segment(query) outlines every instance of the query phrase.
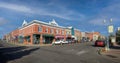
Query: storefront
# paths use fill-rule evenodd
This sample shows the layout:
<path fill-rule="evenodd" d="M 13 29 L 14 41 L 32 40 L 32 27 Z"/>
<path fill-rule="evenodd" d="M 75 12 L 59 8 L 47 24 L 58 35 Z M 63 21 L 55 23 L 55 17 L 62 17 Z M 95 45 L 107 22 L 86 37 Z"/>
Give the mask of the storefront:
<path fill-rule="evenodd" d="M 33 44 L 40 44 L 40 34 L 33 34 Z"/>
<path fill-rule="evenodd" d="M 67 35 L 66 37 L 66 41 L 68 41 L 70 43 L 72 39 L 71 35 Z"/>
<path fill-rule="evenodd" d="M 23 43 L 24 41 L 24 37 L 22 36 L 18 36 L 18 41 L 19 43 Z"/>
<path fill-rule="evenodd" d="M 50 34 L 43 34 L 43 40 L 42 38 L 43 44 L 51 44 L 52 43 L 54 39 L 54 35 Z"/>

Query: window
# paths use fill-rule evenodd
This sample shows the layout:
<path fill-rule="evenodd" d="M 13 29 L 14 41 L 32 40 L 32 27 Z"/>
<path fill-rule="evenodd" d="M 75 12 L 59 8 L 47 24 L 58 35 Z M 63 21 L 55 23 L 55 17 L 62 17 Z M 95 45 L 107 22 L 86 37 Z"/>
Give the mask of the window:
<path fill-rule="evenodd" d="M 60 33 L 58 32 L 60 31 L 56 30 L 56 34 Z"/>
<path fill-rule="evenodd" d="M 39 32 L 42 32 L 42 26 L 39 26 L 38 29 Z"/>
<path fill-rule="evenodd" d="M 50 29 L 50 33 L 54 33 L 54 30 L 52 29 Z"/>
<path fill-rule="evenodd" d="M 64 30 L 62 30 L 62 35 L 64 35 Z"/>
<path fill-rule="evenodd" d="M 48 28 L 47 29 L 46 27 L 45 32 L 48 33 Z"/>
<path fill-rule="evenodd" d="M 69 32 L 68 30 L 66 33 L 67 35 L 71 33 Z"/>

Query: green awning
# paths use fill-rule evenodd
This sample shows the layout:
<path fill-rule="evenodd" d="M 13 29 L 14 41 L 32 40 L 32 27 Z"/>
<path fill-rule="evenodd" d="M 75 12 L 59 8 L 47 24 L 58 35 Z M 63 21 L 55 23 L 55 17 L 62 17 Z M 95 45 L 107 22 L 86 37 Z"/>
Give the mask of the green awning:
<path fill-rule="evenodd" d="M 29 36 L 25 36 L 25 38 L 31 37 Z"/>
<path fill-rule="evenodd" d="M 43 37 L 54 37 L 54 35 L 52 34 L 43 34 Z"/>

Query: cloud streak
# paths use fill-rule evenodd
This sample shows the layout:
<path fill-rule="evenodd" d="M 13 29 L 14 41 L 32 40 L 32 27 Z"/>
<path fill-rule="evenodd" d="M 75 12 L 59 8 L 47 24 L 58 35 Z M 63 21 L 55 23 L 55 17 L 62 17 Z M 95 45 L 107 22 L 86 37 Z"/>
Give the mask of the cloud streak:
<path fill-rule="evenodd" d="M 108 21 L 109 21 L 111 17 L 113 19 L 113 23 L 118 23 L 120 19 L 119 20 L 120 12 L 120 3 L 119 2 L 117 3 L 115 2 L 111 4 L 106 7 L 105 6 L 102 10 L 101 8 L 101 12 L 100 10 L 99 12 L 94 18 L 89 21 L 90 24 L 98 25 L 99 26 L 103 26 L 104 25 L 103 22 L 104 19 Z"/>
<path fill-rule="evenodd" d="M 22 5 L 18 5 L 14 4 L 6 3 L 1 2 L 0 5 L 1 8 L 4 8 L 13 10 L 17 11 L 24 12 L 32 13 L 32 10 L 31 9 L 27 7 Z"/>
<path fill-rule="evenodd" d="M 42 15 L 51 16 L 60 18 L 68 20 L 81 20 L 79 19 L 78 18 L 78 17 L 82 19 L 82 18 L 86 17 L 84 15 L 75 11 L 67 9 L 65 6 L 60 6 L 58 5 L 54 6 L 58 9 L 49 8 L 50 6 L 49 5 L 51 4 L 45 5 L 47 4 L 43 4 L 39 7 L 34 7 L 36 8 L 27 6 L 20 4 L 22 5 L 7 3 L 1 2 L 0 4 L 0 8 L 4 8 L 19 12 L 28 13 L 29 16 L 29 14 Z M 43 7 L 44 6 L 46 7 Z"/>

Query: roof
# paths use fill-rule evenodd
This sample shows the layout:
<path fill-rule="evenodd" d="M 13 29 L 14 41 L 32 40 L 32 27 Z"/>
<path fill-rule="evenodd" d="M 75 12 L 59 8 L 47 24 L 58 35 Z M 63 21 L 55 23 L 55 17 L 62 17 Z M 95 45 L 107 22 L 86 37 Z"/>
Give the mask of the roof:
<path fill-rule="evenodd" d="M 56 23 L 54 19 L 51 21 L 51 22 L 57 24 L 55 25 L 51 25 L 49 21 L 49 23 L 43 22 L 44 21 L 34 20 L 21 27 L 18 28 L 21 29 L 25 27 L 35 23 L 40 24 L 41 24 L 54 27 L 66 29 L 72 29 L 70 27 L 66 27 L 60 26 Z M 79 30 L 75 28 L 75 30 L 78 30 L 79 32 Z"/>
<path fill-rule="evenodd" d="M 34 23 L 41 24 L 54 27 L 62 28 L 66 28 L 67 27 L 59 26 L 52 25 L 50 24 L 42 21 L 36 20 L 34 20 L 21 27 L 19 28 L 23 28 L 30 25 Z"/>

